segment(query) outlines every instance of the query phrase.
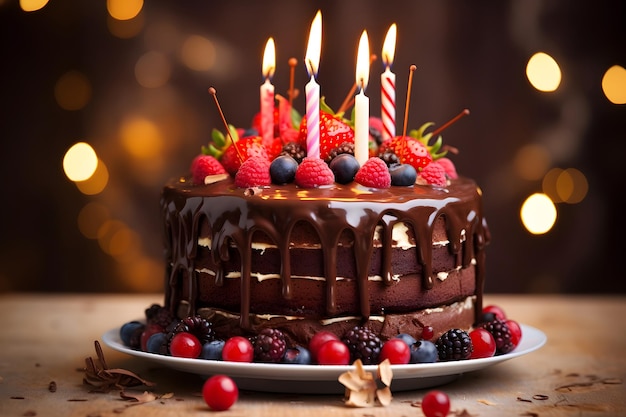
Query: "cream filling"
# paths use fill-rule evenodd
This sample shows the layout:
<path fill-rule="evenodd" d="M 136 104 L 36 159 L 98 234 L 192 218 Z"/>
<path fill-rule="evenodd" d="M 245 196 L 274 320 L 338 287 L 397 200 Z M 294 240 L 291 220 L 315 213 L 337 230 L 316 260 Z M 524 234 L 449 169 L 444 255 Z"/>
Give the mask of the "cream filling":
<path fill-rule="evenodd" d="M 252 272 L 250 277 L 256 278 L 258 282 L 262 282 L 268 280 L 281 278 L 279 274 L 264 274 Z M 326 281 L 326 277 L 303 276 L 295 275 L 291 275 L 291 279 L 304 279 L 318 281 Z M 240 279 L 242 274 L 238 271 L 232 271 L 225 275 L 225 279 Z M 212 276 L 216 276 L 215 271 L 205 268 L 200 269 L 196 269 L 196 273 L 203 273 Z M 368 281 L 377 282 L 375 281 L 382 282 L 383 278 L 377 274 L 372 276 L 368 276 Z M 392 281 L 400 281 L 399 275 L 392 275 Z M 335 280 L 340 281 L 350 280 L 351 279 L 339 276 Z"/>

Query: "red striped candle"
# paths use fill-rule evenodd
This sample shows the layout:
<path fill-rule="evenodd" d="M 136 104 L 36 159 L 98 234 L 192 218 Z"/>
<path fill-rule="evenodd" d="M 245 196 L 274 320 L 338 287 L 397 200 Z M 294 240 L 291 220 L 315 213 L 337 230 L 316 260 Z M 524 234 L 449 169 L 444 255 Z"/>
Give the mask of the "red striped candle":
<path fill-rule="evenodd" d="M 390 26 L 383 45 L 382 56 L 383 63 L 386 68 L 383 74 L 381 74 L 381 116 L 383 127 L 383 139 L 387 139 L 395 137 L 396 133 L 396 96 L 395 87 L 396 77 L 390 68 L 393 62 L 395 51 L 397 28 L 395 23 Z"/>

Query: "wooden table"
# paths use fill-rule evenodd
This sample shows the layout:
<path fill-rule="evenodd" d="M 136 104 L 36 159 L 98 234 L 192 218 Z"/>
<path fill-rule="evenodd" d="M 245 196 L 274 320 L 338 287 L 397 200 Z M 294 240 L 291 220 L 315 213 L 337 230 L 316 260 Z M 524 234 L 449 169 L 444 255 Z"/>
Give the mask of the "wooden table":
<path fill-rule="evenodd" d="M 199 394 L 203 380 L 195 375 L 156 366 L 152 363 L 102 347 L 109 366 L 128 369 L 158 384 L 152 390 L 160 399 L 140 404 L 121 399 L 118 389 L 105 393 L 92 393 L 82 384 L 84 359 L 95 354 L 93 344 L 104 332 L 142 314 L 143 310 L 153 302 L 162 303 L 161 295 L 92 295 L 0 294 L 0 416 L 7 416 L 161 416 L 180 415 L 205 416 L 211 413 Z M 548 338 L 547 344 L 535 352 L 477 371 L 465 374 L 457 380 L 441 387 L 451 397 L 453 416 L 626 416 L 626 391 L 623 383 L 626 378 L 626 296 L 486 296 L 486 303 L 502 305 L 510 317 L 544 331 Z M 423 416 L 418 404 L 426 390 L 395 393 L 390 407 L 350 408 L 344 405 L 341 395 L 272 394 L 242 391 L 239 400 L 224 416 L 344 416 L 359 417 L 382 416 Z"/>

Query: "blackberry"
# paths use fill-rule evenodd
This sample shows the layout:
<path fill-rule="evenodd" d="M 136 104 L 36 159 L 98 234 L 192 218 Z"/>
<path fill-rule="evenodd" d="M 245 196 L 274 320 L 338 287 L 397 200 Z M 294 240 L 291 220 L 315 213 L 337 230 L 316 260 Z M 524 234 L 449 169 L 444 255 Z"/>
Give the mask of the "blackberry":
<path fill-rule="evenodd" d="M 299 143 L 295 142 L 288 142 L 282 147 L 281 155 L 287 155 L 292 157 L 299 165 L 306 156 L 306 149 L 302 147 Z"/>
<path fill-rule="evenodd" d="M 371 126 L 369 128 L 369 134 L 375 141 L 379 146 L 383 143 L 383 139 L 382 132 L 376 128 L 375 128 Z"/>
<path fill-rule="evenodd" d="M 388 149 L 383 152 L 379 154 L 379 158 L 383 160 L 386 164 L 389 167 L 400 164 L 400 160 L 396 153 L 392 150 Z"/>
<path fill-rule="evenodd" d="M 481 324 L 481 327 L 490 332 L 494 338 L 496 345 L 496 355 L 499 355 L 507 353 L 513 350 L 515 346 L 514 345 L 511 339 L 511 335 L 510 330 L 507 324 L 503 321 L 496 319 L 491 321 Z"/>
<path fill-rule="evenodd" d="M 376 364 L 383 344 L 380 338 L 373 332 L 369 328 L 365 327 L 356 326 L 345 334 L 342 341 L 348 346 L 352 361 L 360 358 L 364 365 L 372 364 Z"/>
<path fill-rule="evenodd" d="M 448 361 L 469 359 L 473 349 L 471 339 L 466 331 L 459 329 L 451 329 L 441 335 L 436 342 L 436 345 L 438 353 L 438 357 L 440 361 Z"/>
<path fill-rule="evenodd" d="M 168 346 L 175 335 L 182 332 L 187 332 L 193 334 L 199 340 L 202 345 L 215 340 L 215 334 L 211 322 L 199 316 L 189 316 L 177 322 L 171 323 L 168 327 Z"/>
<path fill-rule="evenodd" d="M 147 309 L 145 311 L 146 320 L 148 324 L 156 324 L 166 329 L 174 319 L 173 315 L 168 309 L 157 304 L 153 304 Z"/>
<path fill-rule="evenodd" d="M 347 142 L 343 142 L 338 146 L 329 151 L 329 153 L 326 162 L 329 163 L 337 156 L 341 154 L 347 154 L 354 155 L 354 143 L 345 141 Z"/>
<path fill-rule="evenodd" d="M 262 362 L 277 363 L 281 361 L 284 355 L 286 348 L 286 342 L 283 334 L 279 329 L 265 328 L 257 335 L 253 342 L 254 350 L 254 360 L 257 362 Z"/>

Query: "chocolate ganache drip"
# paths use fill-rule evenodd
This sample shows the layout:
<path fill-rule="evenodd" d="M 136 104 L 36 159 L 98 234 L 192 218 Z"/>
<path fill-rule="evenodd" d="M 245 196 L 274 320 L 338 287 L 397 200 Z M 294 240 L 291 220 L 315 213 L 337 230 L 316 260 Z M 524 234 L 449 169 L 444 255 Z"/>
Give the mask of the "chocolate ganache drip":
<path fill-rule="evenodd" d="M 367 283 L 377 227 L 382 252 L 381 277 L 386 284 L 392 284 L 393 274 L 391 265 L 392 231 L 397 223 L 402 222 L 411 228 L 416 241 L 415 255 L 422 268 L 422 287 L 428 289 L 433 287 L 433 272 L 431 267 L 434 223 L 440 216 L 444 216 L 449 250 L 455 255 L 456 267 L 463 268 L 476 261 L 476 291 L 481 295 L 484 281 L 484 247 L 491 238 L 482 213 L 481 192 L 473 181 L 464 178 L 453 181 L 447 189 L 439 189 L 428 186 L 394 187 L 387 189 L 367 189 L 357 185 L 342 186 L 337 184 L 328 188 L 303 189 L 288 185 L 246 190 L 235 187 L 231 179 L 208 185 L 193 185 L 187 178 L 171 182 L 164 187 L 161 203 L 164 218 L 166 258 L 168 263 L 166 299 L 172 306 L 180 297 L 178 286 L 179 273 L 186 273 L 189 277 L 187 291 L 190 311 L 195 311 L 197 298 L 196 263 L 201 224 L 206 222 L 210 231 L 210 248 L 212 260 L 217 266 L 215 273 L 215 284 L 222 286 L 226 275 L 223 266 L 230 258 L 229 248 L 236 248 L 240 257 L 240 312 L 240 325 L 248 329 L 250 322 L 252 256 L 255 233 L 262 232 L 276 245 L 280 254 L 280 273 L 282 296 L 288 301 L 292 296 L 290 243 L 294 227 L 301 222 L 309 223 L 317 234 L 321 245 L 326 293 L 326 314 L 331 318 L 336 310 L 336 297 L 338 244 L 344 231 L 349 230 L 354 237 L 353 247 L 360 313 L 366 320 L 370 315 L 370 296 Z"/>

